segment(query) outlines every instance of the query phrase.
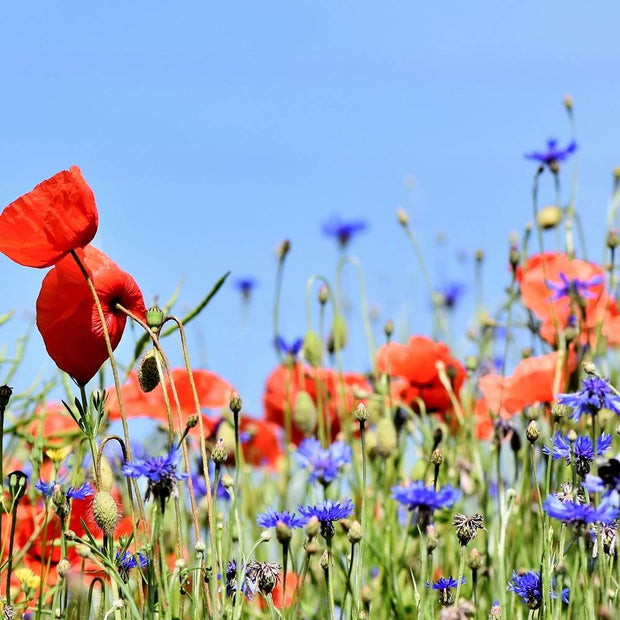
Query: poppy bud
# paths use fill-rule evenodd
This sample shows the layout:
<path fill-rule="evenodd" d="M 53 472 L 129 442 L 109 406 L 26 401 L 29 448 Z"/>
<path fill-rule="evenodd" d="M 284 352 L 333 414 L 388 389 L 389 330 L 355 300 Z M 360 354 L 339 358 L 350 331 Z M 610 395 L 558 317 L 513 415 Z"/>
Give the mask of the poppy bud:
<path fill-rule="evenodd" d="M 353 545 L 361 541 L 362 537 L 363 537 L 362 532 L 361 524 L 356 520 L 351 523 L 351 525 L 348 532 L 347 537 L 350 543 Z"/>
<path fill-rule="evenodd" d="M 163 310 L 156 305 L 149 308 L 146 312 L 146 322 L 148 326 L 153 332 L 158 333 L 163 323 L 165 316 Z"/>
<path fill-rule="evenodd" d="M 25 494 L 28 476 L 19 469 L 8 474 L 8 484 L 13 502 L 17 502 Z"/>
<path fill-rule="evenodd" d="M 537 223 L 539 227 L 544 230 L 549 230 L 555 228 L 561 221 L 563 213 L 562 214 L 562 209 L 554 205 L 549 205 L 540 209 L 537 214 Z"/>
<path fill-rule="evenodd" d="M 326 304 L 329 298 L 329 291 L 327 287 L 328 286 L 322 285 L 319 290 L 318 297 L 319 303 L 322 305 Z"/>
<path fill-rule="evenodd" d="M 100 459 L 99 472 L 99 491 L 105 491 L 109 492 L 112 488 L 113 483 L 114 479 L 114 475 L 112 469 L 108 460 L 103 454 Z M 96 475 L 92 477 L 96 480 Z"/>
<path fill-rule="evenodd" d="M 317 333 L 310 329 L 305 335 L 303 343 L 303 353 L 305 358 L 310 365 L 315 368 L 319 367 L 321 363 L 322 353 L 322 346 L 321 341 Z"/>
<path fill-rule="evenodd" d="M 106 491 L 99 491 L 95 496 L 92 507 L 94 520 L 96 524 L 106 536 L 112 536 L 118 522 L 118 507 L 113 497 Z"/>
<path fill-rule="evenodd" d="M 159 384 L 160 380 L 156 357 L 157 353 L 153 348 L 146 353 L 141 362 L 138 369 L 138 379 L 141 390 L 146 393 L 152 391 Z"/>
<path fill-rule="evenodd" d="M 620 237 L 617 230 L 611 228 L 608 232 L 606 241 L 608 248 L 613 249 L 617 247 L 620 242 Z"/>
<path fill-rule="evenodd" d="M 403 208 L 398 208 L 396 213 L 398 222 L 401 226 L 405 227 L 408 226 L 409 220 L 408 216 L 406 212 Z"/>
<path fill-rule="evenodd" d="M 318 416 L 317 408 L 309 393 L 304 391 L 298 391 L 293 410 L 293 420 L 297 428 L 306 435 L 310 435 L 316 427 Z"/>
<path fill-rule="evenodd" d="M 387 320 L 384 325 L 384 332 L 385 336 L 389 339 L 392 335 L 394 331 L 394 324 L 392 320 Z"/>
<path fill-rule="evenodd" d="M 8 404 L 9 401 L 12 394 L 12 388 L 6 385 L 2 385 L 0 388 L 0 410 L 4 410 Z"/>
<path fill-rule="evenodd" d="M 395 427 L 391 419 L 387 418 L 383 418 L 378 422 L 376 431 L 377 437 L 377 443 L 376 450 L 379 455 L 385 458 L 389 457 L 396 451 L 398 444 L 398 439 Z"/>
<path fill-rule="evenodd" d="M 345 320 L 341 314 L 337 313 L 334 317 L 332 327 L 332 337 L 334 345 L 334 350 L 341 350 L 346 346 L 348 334 L 347 333 L 347 326 Z"/>

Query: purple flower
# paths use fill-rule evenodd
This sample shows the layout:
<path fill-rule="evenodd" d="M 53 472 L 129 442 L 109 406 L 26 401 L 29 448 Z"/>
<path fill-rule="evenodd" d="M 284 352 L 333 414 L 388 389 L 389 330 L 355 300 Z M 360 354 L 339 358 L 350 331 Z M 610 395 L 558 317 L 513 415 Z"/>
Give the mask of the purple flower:
<path fill-rule="evenodd" d="M 609 499 L 613 505 L 618 506 L 620 503 L 620 461 L 614 458 L 599 466 L 598 471 L 598 476 L 591 475 L 587 475 L 585 481 L 584 485 L 588 491 L 592 493 L 603 492 L 602 500 Z"/>
<path fill-rule="evenodd" d="M 87 481 L 79 487 L 68 486 L 64 494 L 67 499 L 85 499 L 93 494 L 92 486 Z M 61 482 L 53 481 L 47 483 L 42 480 L 40 480 L 35 483 L 35 487 L 44 497 L 49 498 L 53 495 L 55 488 L 58 487 L 62 490 Z"/>
<path fill-rule="evenodd" d="M 161 511 L 164 512 L 166 500 L 170 497 L 177 497 L 177 482 L 187 478 L 189 474 L 177 472 L 177 464 L 179 457 L 179 452 L 178 448 L 172 448 L 165 457 L 148 457 L 138 460 L 133 463 L 125 463 L 121 471 L 125 476 L 137 478 L 146 477 L 148 484 L 145 498 L 147 502 L 151 495 L 160 502 Z"/>
<path fill-rule="evenodd" d="M 607 408 L 620 416 L 620 399 L 611 388 L 609 384 L 604 380 L 598 377 L 586 377 L 582 383 L 582 389 L 576 393 L 558 394 L 557 399 L 559 403 L 574 408 L 569 418 L 577 422 L 584 414 L 596 415 L 601 409 Z"/>
<path fill-rule="evenodd" d="M 306 438 L 300 444 L 295 455 L 297 461 L 301 468 L 310 469 L 310 481 L 318 480 L 322 485 L 326 486 L 336 478 L 343 467 L 351 462 L 352 456 L 352 451 L 350 446 L 343 441 L 338 441 L 330 445 L 328 449 L 323 449 L 321 442 L 315 438 Z"/>
<path fill-rule="evenodd" d="M 275 342 L 276 351 L 283 355 L 290 355 L 292 358 L 296 358 L 303 345 L 303 339 L 299 338 L 295 340 L 290 344 L 285 341 L 283 337 L 279 335 L 276 339 Z"/>
<path fill-rule="evenodd" d="M 234 285 L 237 290 L 242 294 L 243 299 L 247 300 L 250 298 L 251 294 L 257 283 L 256 279 L 249 277 L 242 277 L 244 278 L 239 278 L 234 281 Z"/>
<path fill-rule="evenodd" d="M 596 297 L 589 289 L 604 283 L 605 279 L 603 275 L 594 276 L 588 280 L 573 279 L 569 280 L 564 273 L 559 273 L 562 282 L 557 284 L 547 280 L 547 285 L 553 292 L 551 299 L 556 300 L 566 297 L 572 298 L 576 297 L 584 299 Z"/>
<path fill-rule="evenodd" d="M 543 504 L 544 509 L 548 515 L 561 521 L 575 528 L 579 528 L 586 524 L 602 522 L 606 523 L 617 518 L 619 513 L 618 508 L 613 506 L 609 501 L 603 500 L 599 507 L 594 507 L 593 504 L 583 504 L 569 500 L 562 502 L 556 495 L 552 495 L 547 498 Z"/>
<path fill-rule="evenodd" d="M 547 142 L 547 151 L 534 151 L 523 156 L 527 159 L 532 160 L 548 166 L 553 171 L 557 171 L 558 164 L 566 159 L 577 150 L 577 143 L 573 140 L 563 149 L 558 147 L 558 141 L 555 139 L 549 139 Z"/>
<path fill-rule="evenodd" d="M 520 575 L 514 570 L 512 580 L 508 585 L 508 589 L 516 593 L 521 599 L 530 609 L 534 610 L 539 608 L 542 602 L 542 586 L 540 572 L 528 571 Z M 568 603 L 569 597 L 569 589 L 567 588 L 562 590 L 561 595 L 562 602 Z M 553 599 L 557 598 L 557 593 L 550 588 L 550 595 Z"/>
<path fill-rule="evenodd" d="M 450 282 L 444 286 L 438 291 L 437 300 L 437 304 L 449 310 L 453 309 L 464 295 L 466 288 L 463 284 L 456 282 Z"/>
<path fill-rule="evenodd" d="M 443 606 L 453 605 L 454 601 L 454 598 L 451 593 L 450 590 L 458 587 L 458 581 L 451 576 L 447 579 L 442 577 L 432 584 L 432 589 L 439 591 L 439 603 Z M 461 577 L 461 584 L 465 583 L 465 578 Z M 426 586 L 427 588 L 431 587 L 431 584 L 427 581 Z"/>
<path fill-rule="evenodd" d="M 129 571 L 137 567 L 144 568 L 148 565 L 148 559 L 140 553 L 132 554 L 126 550 L 122 553 L 120 549 L 116 554 L 115 560 L 118 572 L 124 582 L 127 582 L 129 577 Z"/>
<path fill-rule="evenodd" d="M 337 239 L 341 248 L 345 248 L 356 233 L 363 231 L 367 228 L 367 224 L 363 221 L 359 220 L 344 221 L 337 217 L 333 217 L 322 225 L 322 230 L 324 234 Z"/>
<path fill-rule="evenodd" d="M 430 487 L 425 486 L 424 482 L 419 480 L 410 483 L 406 485 L 399 485 L 392 487 L 392 497 L 412 512 L 416 512 L 415 518 L 423 526 L 427 525 L 432 515 L 435 511 L 443 508 L 450 507 L 461 497 L 461 492 L 449 485 L 447 485 L 437 491 Z"/>
<path fill-rule="evenodd" d="M 259 514 L 257 518 L 257 524 L 263 528 L 277 527 L 278 523 L 282 523 L 291 529 L 301 528 L 306 523 L 307 519 L 296 516 L 295 513 L 291 513 L 287 511 L 280 512 L 269 510 L 264 513 Z"/>
<path fill-rule="evenodd" d="M 300 505 L 298 507 L 299 512 L 307 521 L 313 517 L 317 518 L 321 525 L 321 534 L 328 540 L 332 538 L 334 534 L 333 522 L 343 519 L 351 515 L 354 510 L 354 505 L 352 499 L 347 498 L 342 501 L 335 501 L 329 500 L 321 502 L 315 505 L 304 506 Z"/>
<path fill-rule="evenodd" d="M 585 477 L 589 473 L 591 464 L 596 456 L 602 455 L 610 447 L 612 440 L 611 434 L 602 433 L 598 439 L 595 452 L 592 440 L 587 436 L 580 436 L 575 439 L 573 448 L 571 450 L 571 442 L 568 436 L 564 436 L 559 433 L 555 435 L 552 447 L 544 446 L 542 450 L 544 454 L 551 455 L 553 460 L 565 459 L 566 464 L 570 464 L 572 459 L 573 449 L 574 453 L 576 471 L 581 477 Z"/>

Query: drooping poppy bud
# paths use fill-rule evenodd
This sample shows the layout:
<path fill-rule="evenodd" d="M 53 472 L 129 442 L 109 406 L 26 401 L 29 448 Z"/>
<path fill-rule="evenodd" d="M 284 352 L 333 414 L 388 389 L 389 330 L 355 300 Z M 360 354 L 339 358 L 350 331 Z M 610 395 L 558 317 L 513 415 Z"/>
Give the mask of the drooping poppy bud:
<path fill-rule="evenodd" d="M 59 367 L 73 377 L 78 384 L 84 385 L 93 377 L 108 358 L 108 353 L 98 312 L 86 281 L 73 257 L 69 256 L 58 263 L 45 277 L 37 302 L 37 326 L 43 338 L 48 353 Z M 119 344 L 126 322 L 126 315 L 115 307 L 117 302 L 139 317 L 144 318 L 146 310 L 141 291 L 132 277 L 121 269 L 105 254 L 92 246 L 88 246 L 83 250 L 78 250 L 77 254 L 90 275 L 101 303 L 113 350 Z"/>
<path fill-rule="evenodd" d="M 38 185 L 32 190 L 8 205 L 0 215 L 0 251 L 17 263 L 29 267 L 44 268 L 55 264 L 73 250 L 86 246 L 95 236 L 98 226 L 98 215 L 94 195 L 77 166 L 73 166 L 69 170 L 62 171 Z"/>

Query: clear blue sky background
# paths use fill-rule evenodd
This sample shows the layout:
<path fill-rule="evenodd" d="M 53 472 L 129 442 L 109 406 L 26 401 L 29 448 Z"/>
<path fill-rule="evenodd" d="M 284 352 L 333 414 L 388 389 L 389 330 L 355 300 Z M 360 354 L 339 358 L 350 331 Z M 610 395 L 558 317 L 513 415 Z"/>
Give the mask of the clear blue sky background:
<path fill-rule="evenodd" d="M 334 214 L 367 220 L 369 227 L 350 247 L 365 266 L 370 300 L 380 308 L 381 321 L 394 317 L 400 329 L 430 333 L 429 305 L 408 244 L 394 217 L 397 206 L 405 207 L 429 257 L 429 270 L 438 284 L 452 278 L 470 282 L 460 318 L 461 330 L 473 305 L 471 286 L 472 261 L 458 263 L 456 252 L 486 249 L 486 288 L 491 309 L 508 277 L 505 268 L 509 230 L 521 230 L 531 216 L 530 189 L 535 165 L 522 159 L 522 153 L 542 147 L 547 137 L 571 138 L 561 100 L 567 91 L 574 96 L 579 146 L 579 203 L 594 257 L 599 258 L 613 167 L 620 164 L 619 3 L 487 1 L 471 3 L 356 2 L 67 2 L 3 3 L 0 13 L 0 204 L 6 204 L 56 172 L 77 163 L 95 192 L 101 217 L 96 243 L 137 279 L 148 302 L 157 294 L 164 301 L 184 276 L 178 313 L 194 305 L 225 270 L 260 281 L 245 321 L 239 294 L 229 284 L 190 330 L 193 360 L 218 372 L 238 386 L 251 410 L 259 413 L 263 381 L 276 362 L 272 341 L 271 311 L 276 243 L 290 237 L 293 247 L 285 277 L 281 330 L 288 339 L 304 333 L 304 289 L 307 278 L 317 272 L 333 278 L 338 253 L 334 243 L 320 234 L 320 223 Z M 0 256 L 1 310 L 18 309 L 18 317 L 0 331 L 8 355 L 14 351 L 14 338 L 30 325 L 43 271 L 25 269 Z M 49 376 L 54 369 L 36 332 L 28 346 L 24 370 L 13 384 L 20 392 L 39 372 Z M 367 366 L 360 322 L 355 307 L 350 326 L 354 343 L 346 356 L 347 366 L 364 371 Z M 545 176 L 541 192 L 543 203 L 553 199 L 551 181 Z M 357 290 L 350 271 L 345 287 L 353 300 Z M 448 240 L 438 251 L 434 238 L 443 230 Z M 464 354 L 463 337 L 453 334 L 458 351 Z"/>

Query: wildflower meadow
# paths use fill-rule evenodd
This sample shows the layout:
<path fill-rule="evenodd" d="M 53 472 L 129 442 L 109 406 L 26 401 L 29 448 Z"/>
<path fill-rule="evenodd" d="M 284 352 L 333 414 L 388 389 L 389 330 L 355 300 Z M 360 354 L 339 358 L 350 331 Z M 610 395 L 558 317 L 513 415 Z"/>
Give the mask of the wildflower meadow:
<path fill-rule="evenodd" d="M 475 252 L 470 282 L 441 288 L 432 280 L 413 220 L 404 208 L 393 212 L 393 239 L 423 285 L 433 322 L 429 333 L 405 332 L 396 319 L 374 323 L 362 263 L 354 254 L 356 236 L 374 234 L 369 221 L 335 217 L 316 226 L 339 249 L 335 273 L 314 274 L 305 283 L 306 333 L 284 335 L 280 318 L 287 301 L 282 282 L 295 241 L 284 240 L 277 246 L 271 274 L 259 274 L 273 298 L 272 323 L 262 326 L 273 349 L 263 368 L 262 412 L 249 414 L 234 380 L 196 362 L 189 342 L 196 317 L 206 317 L 225 287 L 235 287 L 246 302 L 255 293 L 256 277 L 224 273 L 195 308 L 177 311 L 177 298 L 146 300 L 139 283 L 93 243 L 100 217 L 93 190 L 77 165 L 54 174 L 7 205 L 0 215 L 0 253 L 18 279 L 23 270 L 38 270 L 41 291 L 32 303 L 38 333 L 58 371 L 44 380 L 22 380 L 20 347 L 7 341 L 0 362 L 0 459 L 2 487 L 0 606 L 5 618 L 46 618 L 111 620 L 227 618 L 315 619 L 504 619 L 617 618 L 620 607 L 618 520 L 620 509 L 620 381 L 617 348 L 620 344 L 620 319 L 617 257 L 620 169 L 614 172 L 607 224 L 595 261 L 586 254 L 576 190 L 580 147 L 576 139 L 544 141 L 535 149 L 514 155 L 531 163 L 531 184 L 517 189 L 532 209 L 506 247 L 503 280 L 494 282 L 500 303 L 492 307 L 483 298 L 484 247 Z M 452 319 L 466 285 L 477 300 L 465 326 Z M 346 367 L 343 354 L 353 343 L 366 354 L 357 367 Z M 158 422 L 147 433 L 131 432 L 136 418 Z M 573 101 L 563 101 L 570 133 L 574 130 Z M 539 204 L 539 189 L 555 194 L 554 205 Z M 344 291 L 341 274 L 345 266 L 355 277 Z M 2 324 L 14 321 L 10 307 L 0 307 Z M 122 338 L 131 344 L 122 355 L 114 353 Z M 172 351 L 184 361 L 178 367 L 169 360 Z"/>

